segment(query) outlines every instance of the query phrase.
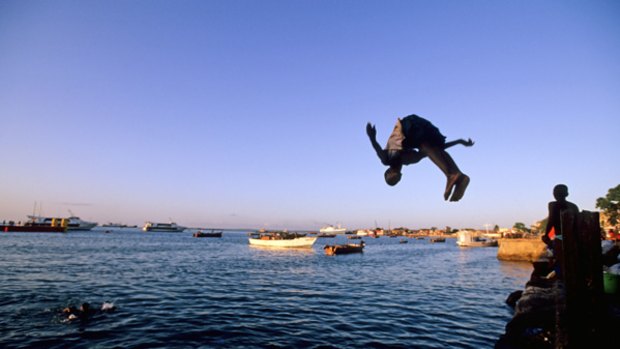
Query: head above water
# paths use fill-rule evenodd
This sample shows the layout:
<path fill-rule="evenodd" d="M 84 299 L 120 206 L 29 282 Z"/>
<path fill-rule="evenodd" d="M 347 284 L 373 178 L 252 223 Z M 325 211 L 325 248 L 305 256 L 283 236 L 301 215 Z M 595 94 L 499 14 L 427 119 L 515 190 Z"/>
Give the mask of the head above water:
<path fill-rule="evenodd" d="M 400 167 L 389 167 L 385 172 L 384 176 L 385 180 L 388 185 L 393 186 L 397 184 L 400 180 L 402 176 L 401 172 L 400 171 Z"/>
<path fill-rule="evenodd" d="M 553 195 L 556 200 L 565 200 L 568 195 L 569 195 L 567 186 L 563 184 L 559 184 L 554 187 L 553 191 Z"/>

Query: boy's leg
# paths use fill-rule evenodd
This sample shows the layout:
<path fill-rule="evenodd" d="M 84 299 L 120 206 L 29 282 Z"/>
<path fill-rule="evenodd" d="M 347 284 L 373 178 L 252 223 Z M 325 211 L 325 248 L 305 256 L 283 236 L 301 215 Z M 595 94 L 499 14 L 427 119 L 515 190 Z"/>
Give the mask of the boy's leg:
<path fill-rule="evenodd" d="M 450 155 L 443 149 L 439 147 L 430 145 L 424 143 L 420 145 L 420 150 L 426 153 L 428 156 L 445 175 L 447 179 L 446 188 L 444 194 L 444 199 L 448 200 L 453 188 L 459 181 L 463 175 Z M 464 188 L 458 199 L 451 201 L 458 201 L 464 193 Z M 467 177 L 467 184 L 469 180 Z M 467 185 L 465 183 L 465 189 Z"/>
<path fill-rule="evenodd" d="M 455 188 L 451 198 L 450 197 L 450 201 L 455 202 L 460 200 L 463 196 L 468 185 L 470 181 L 470 178 L 466 175 L 461 173 L 459 177 L 456 182 Z"/>

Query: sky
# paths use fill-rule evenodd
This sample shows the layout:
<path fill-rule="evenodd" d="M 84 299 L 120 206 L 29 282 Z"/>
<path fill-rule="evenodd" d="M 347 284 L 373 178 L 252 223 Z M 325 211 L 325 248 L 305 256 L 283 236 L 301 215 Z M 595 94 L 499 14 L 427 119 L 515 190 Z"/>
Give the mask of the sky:
<path fill-rule="evenodd" d="M 316 230 L 327 224 L 340 224 L 350 229 L 381 227 L 510 227 L 518 221 L 530 225 L 546 217 L 553 186 L 561 182 L 569 186 L 569 199 L 584 210 L 596 210 L 595 200 L 620 183 L 618 151 L 620 116 L 620 2 L 595 0 L 453 1 L 241 0 L 219 1 L 25 1 L 1 0 L 0 11 L 0 219 L 23 220 L 34 211 L 49 216 L 68 216 L 70 211 L 86 220 L 142 225 L 145 221 L 174 222 L 185 226 L 202 227 Z M 428 159 L 404 168 L 402 181 L 392 188 L 383 181 L 384 168 L 373 151 L 365 131 L 367 121 L 376 125 L 378 142 L 384 146 L 397 118 L 415 113 L 433 122 L 448 139 L 473 138 L 474 147 L 455 146 L 448 151 L 471 182 L 462 201 L 444 202 L 445 175 Z"/>

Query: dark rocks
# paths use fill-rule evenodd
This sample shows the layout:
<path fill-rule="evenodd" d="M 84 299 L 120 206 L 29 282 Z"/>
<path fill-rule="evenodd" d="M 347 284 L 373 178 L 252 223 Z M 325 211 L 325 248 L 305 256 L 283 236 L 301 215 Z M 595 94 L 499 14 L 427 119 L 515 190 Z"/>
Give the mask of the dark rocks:
<path fill-rule="evenodd" d="M 506 300 L 506 304 L 510 306 L 511 308 L 515 308 L 516 304 L 519 300 L 521 297 L 523 293 L 523 291 L 519 290 L 511 293 Z"/>

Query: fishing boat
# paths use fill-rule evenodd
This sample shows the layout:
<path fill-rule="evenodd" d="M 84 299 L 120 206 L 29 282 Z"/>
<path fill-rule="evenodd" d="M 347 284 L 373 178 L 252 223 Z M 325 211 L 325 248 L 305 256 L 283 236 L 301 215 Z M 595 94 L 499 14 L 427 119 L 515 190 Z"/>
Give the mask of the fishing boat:
<path fill-rule="evenodd" d="M 327 256 L 328 255 L 350 254 L 353 253 L 362 253 L 365 245 L 366 244 L 362 241 L 358 244 L 352 244 L 332 245 L 328 245 L 324 246 L 324 250 Z"/>
<path fill-rule="evenodd" d="M 173 222 L 167 223 L 162 223 L 146 222 L 142 229 L 143 231 L 148 232 L 180 232 L 184 231 L 187 227 L 180 226 Z"/>
<path fill-rule="evenodd" d="M 489 247 L 498 246 L 498 241 L 493 239 L 488 239 L 477 236 L 474 232 L 465 230 L 457 231 L 457 240 L 456 244 L 461 247 Z"/>
<path fill-rule="evenodd" d="M 272 232 L 264 232 L 250 233 L 249 240 L 249 245 L 269 247 L 290 248 L 311 248 L 318 238 L 317 236 L 309 237 L 305 234 L 281 231 L 274 231 Z"/>
<path fill-rule="evenodd" d="M 346 232 L 346 228 L 339 226 L 341 225 L 335 226 L 331 225 L 327 225 L 327 226 L 320 228 L 320 233 L 335 234 L 343 234 Z"/>
<path fill-rule="evenodd" d="M 211 230 L 211 232 L 208 232 L 198 231 L 193 234 L 193 237 L 206 237 L 221 238 L 222 236 L 222 231 L 217 231 Z"/>

